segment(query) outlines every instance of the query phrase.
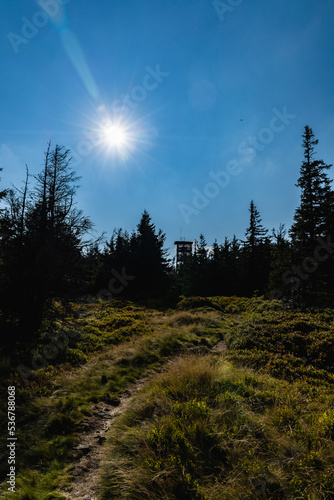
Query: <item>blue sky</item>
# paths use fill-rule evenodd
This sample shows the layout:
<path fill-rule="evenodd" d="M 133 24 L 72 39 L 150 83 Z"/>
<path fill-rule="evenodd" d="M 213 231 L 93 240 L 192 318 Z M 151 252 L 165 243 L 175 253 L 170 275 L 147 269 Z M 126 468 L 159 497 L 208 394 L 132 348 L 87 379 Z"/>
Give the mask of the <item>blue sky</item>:
<path fill-rule="evenodd" d="M 0 165 L 3 169 L 1 186 L 20 183 L 24 176 L 26 163 L 33 175 L 41 169 L 47 142 L 63 145 L 73 151 L 73 167 L 82 177 L 77 197 L 78 205 L 94 221 L 98 234 L 105 230 L 110 237 L 113 227 L 121 227 L 130 231 L 135 228 L 144 209 L 148 210 L 155 224 L 167 234 L 167 246 L 173 251 L 173 242 L 181 235 L 193 241 L 202 232 L 211 246 L 216 237 L 221 243 L 225 236 L 243 238 L 249 220 L 248 207 L 253 198 L 265 226 L 270 229 L 284 223 L 289 227 L 299 200 L 299 191 L 295 186 L 302 158 L 301 137 L 305 124 L 310 125 L 319 141 L 318 156 L 330 164 L 333 160 L 334 66 L 334 3 L 330 0 L 224 0 L 215 3 L 207 0 L 98 0 L 94 2 L 85 0 L 2 0 L 0 7 L 1 114 Z M 127 145 L 117 148 L 109 147 L 106 139 L 97 143 L 91 137 L 104 137 L 105 123 L 120 123 L 127 135 Z"/>

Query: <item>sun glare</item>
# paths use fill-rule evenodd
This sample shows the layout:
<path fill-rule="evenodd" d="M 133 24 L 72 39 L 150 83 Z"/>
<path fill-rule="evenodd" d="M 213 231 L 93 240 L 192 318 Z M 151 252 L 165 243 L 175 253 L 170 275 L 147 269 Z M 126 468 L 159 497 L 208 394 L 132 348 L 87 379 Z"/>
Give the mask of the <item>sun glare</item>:
<path fill-rule="evenodd" d="M 111 124 L 104 126 L 103 131 L 104 140 L 110 148 L 114 148 L 120 149 L 128 147 L 129 142 L 129 138 L 125 128 L 118 124 Z"/>
<path fill-rule="evenodd" d="M 94 120 L 94 127 L 91 131 L 91 135 L 96 146 L 99 146 L 100 153 L 104 153 L 105 163 L 111 160 L 116 161 L 120 160 L 124 163 L 134 158 L 135 153 L 147 154 L 148 149 L 152 147 L 157 136 L 156 129 L 152 128 L 146 119 L 129 120 L 122 116 L 110 116 L 103 104 L 97 108 L 98 114 Z"/>

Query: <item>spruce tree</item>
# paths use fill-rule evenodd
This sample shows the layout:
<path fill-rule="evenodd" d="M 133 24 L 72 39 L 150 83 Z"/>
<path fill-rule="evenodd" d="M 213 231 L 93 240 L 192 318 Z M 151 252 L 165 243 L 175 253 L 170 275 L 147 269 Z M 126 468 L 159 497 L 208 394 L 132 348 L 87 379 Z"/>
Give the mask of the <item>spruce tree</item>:
<path fill-rule="evenodd" d="M 156 298 L 165 294 L 167 292 L 169 263 L 167 257 L 167 251 L 164 247 L 166 237 L 162 230 L 157 231 L 148 212 L 144 210 L 136 232 L 130 240 L 130 246 L 133 257 L 131 273 L 137 278 L 131 284 L 131 288 L 136 292 L 137 297 L 150 298 Z"/>
<path fill-rule="evenodd" d="M 191 295 L 199 295 L 206 296 L 210 294 L 210 290 L 209 259 L 206 239 L 203 234 L 200 233 L 199 242 L 195 241 L 195 246 L 193 258 L 193 266 L 192 266 L 190 279 L 191 283 Z"/>
<path fill-rule="evenodd" d="M 221 294 L 222 284 L 222 277 L 223 267 L 221 253 L 221 248 L 216 239 L 212 246 L 212 252 L 209 260 L 208 271 L 208 280 L 210 285 L 209 290 L 210 288 L 210 295 L 217 295 Z"/>
<path fill-rule="evenodd" d="M 262 222 L 259 211 L 256 209 L 253 199 L 250 204 L 249 213 L 250 211 L 250 222 L 245 234 L 246 238 L 245 244 L 248 249 L 252 252 L 262 243 L 264 242 L 268 231 L 262 226 L 261 222 Z"/>
<path fill-rule="evenodd" d="M 2 248 L 4 245 L 4 241 L 7 236 L 4 226 L 2 216 L 4 211 L 5 210 L 0 208 L 0 298 L 4 281 L 5 282 L 6 279 L 6 272 L 3 259 L 3 255 Z M 6 195 L 6 190 L 2 190 L 4 191 L 0 191 L 0 202 Z M 0 168 L 0 172 L 4 169 Z"/>
<path fill-rule="evenodd" d="M 196 251 L 198 261 L 199 265 L 203 265 L 203 266 L 207 263 L 208 257 L 207 243 L 205 238 L 203 234 L 201 232 L 199 239 L 198 247 Z"/>
<path fill-rule="evenodd" d="M 234 291 L 234 286 L 237 281 L 237 277 L 235 271 L 234 261 L 232 253 L 232 243 L 226 236 L 222 245 L 218 245 L 217 241 L 214 242 L 212 255 L 210 261 L 210 277 L 209 281 L 210 285 L 210 295 L 221 295 L 225 296 L 232 295 Z"/>
<path fill-rule="evenodd" d="M 280 298 L 289 296 L 289 288 L 283 280 L 282 277 L 287 270 L 291 267 L 291 243 L 287 237 L 287 231 L 284 224 L 280 224 L 278 230 L 272 229 L 271 261 L 270 265 L 271 269 L 269 278 L 268 289 L 272 298 Z"/>
<path fill-rule="evenodd" d="M 316 244 L 317 237 L 324 237 L 328 231 L 328 227 L 333 225 L 332 221 L 333 213 L 333 194 L 331 190 L 331 181 L 326 172 L 332 165 L 325 164 L 323 160 L 319 160 L 315 159 L 315 146 L 319 143 L 313 133 L 312 128 L 306 125 L 304 131 L 303 138 L 304 158 L 300 170 L 300 174 L 296 186 L 301 188 L 301 202 L 295 213 L 294 222 L 290 230 L 290 234 L 296 247 L 300 251 L 310 251 Z"/>
<path fill-rule="evenodd" d="M 5 197 L 6 193 L 6 190 L 2 190 L 4 191 L 0 191 L 0 200 Z M 4 169 L 0 168 L 0 172 Z M 1 177 L 0 179 L 1 181 Z"/>
<path fill-rule="evenodd" d="M 75 197 L 79 178 L 72 169 L 70 151 L 57 144 L 52 151 L 50 142 L 45 154 L 44 169 L 35 178 L 35 187 L 31 197 L 31 201 L 27 214 L 27 242 L 34 256 L 34 280 L 39 290 L 38 295 L 42 294 L 46 297 L 50 297 L 67 292 L 74 286 L 78 285 L 74 272 L 78 265 L 82 255 L 82 251 L 88 242 L 83 240 L 83 236 L 91 230 L 93 225 L 89 218 L 83 215 L 82 211 L 76 208 Z"/>
<path fill-rule="evenodd" d="M 267 235 L 267 230 L 263 227 L 260 215 L 252 199 L 249 210 L 250 218 L 249 227 L 245 231 L 246 240 L 243 241 L 244 245 L 242 255 L 242 266 L 241 270 L 242 294 L 247 295 L 251 295 L 254 291 L 264 293 L 267 283 L 269 275 L 270 249 L 270 244 Z"/>
<path fill-rule="evenodd" d="M 293 260 L 296 265 L 301 266 L 305 259 L 312 259 L 320 237 L 324 239 L 333 234 L 334 224 L 334 196 L 331 186 L 331 180 L 328 176 L 327 172 L 332 165 L 328 165 L 322 160 L 316 159 L 315 147 L 318 143 L 310 126 L 305 126 L 302 145 L 304 149 L 304 159 L 300 168 L 300 174 L 296 186 L 301 189 L 301 199 L 300 206 L 295 210 L 294 222 L 290 230 L 293 248 Z M 317 262 L 312 272 L 304 272 L 298 288 L 294 293 L 294 299 L 304 304 L 315 305 L 322 305 L 331 301 L 334 294 L 332 279 L 334 268 L 333 258 L 329 257 L 325 262 Z"/>
<path fill-rule="evenodd" d="M 236 295 L 240 294 L 241 286 L 240 258 L 240 243 L 235 234 L 231 242 L 230 252 L 229 273 L 231 277 L 229 291 L 228 295 Z"/>
<path fill-rule="evenodd" d="M 83 235 L 92 228 L 92 223 L 75 206 L 75 196 L 78 178 L 72 170 L 70 164 L 70 152 L 57 145 L 52 151 L 49 143 L 45 156 L 44 167 L 41 173 L 35 176 L 35 184 L 32 190 L 28 189 L 29 171 L 22 189 L 12 189 L 8 191 L 6 198 L 7 205 L 1 217 L 1 224 L 8 232 L 6 245 L 3 251 L 6 270 L 6 280 L 1 291 L 1 300 L 5 303 L 8 321 L 17 324 L 17 339 L 22 333 L 22 340 L 29 340 L 37 331 L 41 323 L 44 309 L 48 300 L 57 297 L 68 297 L 74 294 L 80 294 L 80 287 L 82 283 L 82 264 L 83 250 L 88 242 L 83 241 Z"/>

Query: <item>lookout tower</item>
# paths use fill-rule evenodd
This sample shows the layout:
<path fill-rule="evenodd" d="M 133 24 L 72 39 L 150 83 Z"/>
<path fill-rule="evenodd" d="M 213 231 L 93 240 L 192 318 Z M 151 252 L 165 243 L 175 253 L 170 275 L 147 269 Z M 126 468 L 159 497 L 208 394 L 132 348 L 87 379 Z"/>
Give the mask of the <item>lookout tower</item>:
<path fill-rule="evenodd" d="M 178 265 L 183 262 L 187 256 L 192 255 L 193 242 L 191 241 L 184 241 L 186 240 L 181 238 L 180 240 L 174 242 L 177 248 L 176 249 L 176 265 Z"/>

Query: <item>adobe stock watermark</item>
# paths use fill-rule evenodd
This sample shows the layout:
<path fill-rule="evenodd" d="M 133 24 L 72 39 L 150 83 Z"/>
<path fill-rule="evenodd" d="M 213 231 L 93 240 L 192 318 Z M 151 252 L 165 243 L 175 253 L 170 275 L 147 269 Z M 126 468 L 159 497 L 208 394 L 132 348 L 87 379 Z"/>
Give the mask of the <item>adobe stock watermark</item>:
<path fill-rule="evenodd" d="M 334 252 L 334 242 L 331 241 L 331 235 L 327 236 L 327 241 L 320 237 L 317 238 L 318 245 L 314 250 L 313 255 L 305 258 L 300 265 L 293 264 L 290 269 L 286 270 L 282 275 L 281 279 L 284 284 L 289 286 L 291 292 L 297 291 L 303 282 L 309 279 L 310 275 L 318 269 L 319 263 L 326 261 Z M 284 292 L 280 289 L 274 289 L 270 295 L 272 299 L 282 299 L 284 296 Z"/>
<path fill-rule="evenodd" d="M 191 216 L 198 214 L 209 205 L 210 201 L 217 197 L 230 183 L 231 177 L 239 175 L 243 170 L 240 160 L 233 159 L 227 163 L 225 169 L 217 172 L 213 171 L 209 172 L 210 181 L 204 187 L 202 191 L 197 188 L 193 188 L 192 192 L 194 194 L 191 205 L 183 203 L 178 205 L 179 210 L 186 224 L 189 224 Z M 266 146 L 274 140 L 275 134 L 283 131 L 297 115 L 289 113 L 285 105 L 282 112 L 275 108 L 271 109 L 273 114 L 268 126 L 261 129 L 256 136 L 250 136 L 245 140 L 240 142 L 237 149 L 239 154 L 246 156 L 248 162 L 253 161 L 259 152 L 264 150 Z"/>
<path fill-rule="evenodd" d="M 234 11 L 236 7 L 240 6 L 244 1 L 245 0 L 224 0 L 226 1 L 218 0 L 214 0 L 212 4 L 216 11 L 221 21 L 224 21 L 225 19 L 226 14 L 230 13 Z"/>
<path fill-rule="evenodd" d="M 120 98 L 115 99 L 111 105 L 111 113 L 118 118 L 124 119 L 144 101 L 147 99 L 150 93 L 157 89 L 170 74 L 169 72 L 161 71 L 160 64 L 156 64 L 155 70 L 149 65 L 145 67 L 146 72 L 141 85 L 134 86 L 130 92 L 126 94 L 121 94 Z M 103 144 L 105 139 L 102 130 L 84 130 L 83 134 L 85 138 L 79 142 L 74 150 L 72 150 L 72 154 L 77 166 L 81 163 L 83 158 L 89 156 L 95 148 Z"/>
<path fill-rule="evenodd" d="M 54 18 L 60 12 L 61 6 L 68 4 L 70 0 L 39 0 L 39 4 L 43 10 L 39 10 L 35 12 L 31 19 L 24 17 L 20 18 L 22 22 L 21 33 L 8 32 L 7 37 L 15 53 L 18 54 L 21 46 L 29 43 L 29 41 L 36 37 L 40 30 L 46 26 L 51 18 Z"/>
<path fill-rule="evenodd" d="M 131 112 L 131 110 L 135 110 L 141 102 L 145 101 L 149 93 L 157 89 L 170 74 L 169 72 L 161 71 L 160 64 L 157 64 L 154 70 L 149 66 L 145 66 L 146 74 L 142 80 L 142 84 L 133 87 L 130 93 L 122 94 L 119 98 L 114 100 L 111 105 L 111 110 L 113 114 L 121 116 L 124 118 L 128 116 Z"/>
<path fill-rule="evenodd" d="M 54 333 L 48 332 L 45 333 L 45 337 L 51 341 L 44 346 L 41 352 L 32 351 L 32 358 L 30 367 L 21 364 L 17 367 L 17 371 L 21 377 L 25 385 L 27 385 L 29 377 L 31 377 L 33 370 L 38 370 L 44 368 L 50 364 L 50 362 L 56 358 L 60 351 L 65 349 L 69 344 L 70 339 L 76 337 L 79 331 L 69 329 Z M 103 298 L 101 299 L 112 301 L 114 295 L 120 295 L 128 285 L 130 281 L 134 280 L 135 276 L 126 275 L 125 267 L 123 267 L 120 274 L 114 269 L 111 270 L 112 277 L 109 282 L 108 289 L 101 289 L 96 296 L 97 299 Z M 88 304 L 94 301 L 94 296 L 90 296 L 84 301 Z M 82 306 L 77 312 L 78 316 L 85 311 Z"/>

